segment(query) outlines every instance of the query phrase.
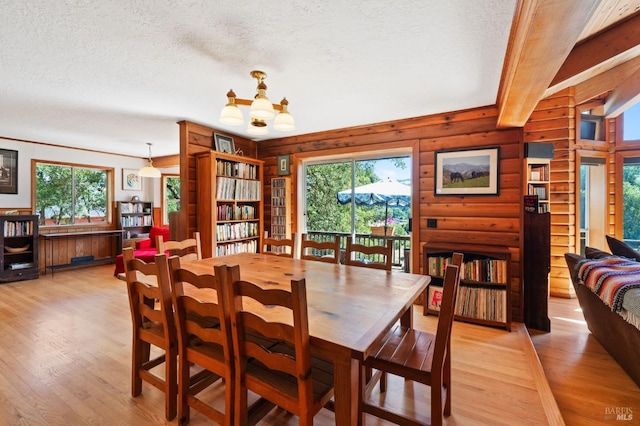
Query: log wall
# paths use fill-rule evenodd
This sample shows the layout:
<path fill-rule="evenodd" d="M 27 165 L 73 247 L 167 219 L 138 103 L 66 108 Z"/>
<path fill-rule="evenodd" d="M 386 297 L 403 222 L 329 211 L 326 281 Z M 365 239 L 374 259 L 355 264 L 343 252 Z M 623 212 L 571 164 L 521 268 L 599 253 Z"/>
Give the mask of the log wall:
<path fill-rule="evenodd" d="M 296 211 L 297 178 L 298 167 L 302 159 L 385 150 L 409 149 L 413 154 L 414 197 L 419 203 L 414 203 L 413 220 L 412 258 L 413 272 L 423 272 L 422 257 L 423 244 L 441 242 L 458 242 L 468 244 L 492 244 L 506 246 L 511 251 L 512 261 L 511 265 L 512 313 L 514 321 L 522 321 L 520 266 L 520 236 L 522 180 L 522 129 L 497 129 L 497 107 L 486 107 L 468 110 L 379 124 L 264 141 L 258 143 L 258 158 L 265 161 L 265 229 L 269 229 L 270 189 L 271 178 L 277 176 L 277 155 L 291 154 L 292 178 L 294 185 L 292 211 Z M 435 152 L 442 150 L 474 149 L 500 146 L 499 183 L 499 195 L 438 196 L 434 194 L 434 166 Z M 438 220 L 436 229 L 426 227 L 427 218 Z M 293 231 L 298 231 L 298 224 L 294 222 Z"/>

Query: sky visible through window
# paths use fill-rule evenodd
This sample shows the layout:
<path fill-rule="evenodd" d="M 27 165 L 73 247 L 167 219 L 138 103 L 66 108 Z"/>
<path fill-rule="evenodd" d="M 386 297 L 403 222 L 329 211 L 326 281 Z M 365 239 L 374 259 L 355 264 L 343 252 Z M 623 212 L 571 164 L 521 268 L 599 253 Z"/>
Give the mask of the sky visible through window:
<path fill-rule="evenodd" d="M 640 103 L 638 103 L 633 106 L 624 112 L 624 129 L 623 127 L 624 140 L 640 140 Z"/>

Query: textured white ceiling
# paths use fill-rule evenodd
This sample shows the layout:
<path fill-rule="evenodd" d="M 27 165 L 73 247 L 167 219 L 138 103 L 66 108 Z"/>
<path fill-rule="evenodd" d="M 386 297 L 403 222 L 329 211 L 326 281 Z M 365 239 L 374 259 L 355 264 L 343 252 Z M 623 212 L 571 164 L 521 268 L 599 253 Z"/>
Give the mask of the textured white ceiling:
<path fill-rule="evenodd" d="M 111 0 L 102 2 L 77 0 L 37 1 L 0 0 L 0 136 L 143 156 L 147 156 L 147 142 L 153 143 L 153 156 L 178 153 L 178 121 L 185 119 L 247 137 L 246 127 L 223 126 L 218 121 L 219 112 L 226 102 L 226 92 L 232 87 L 240 98 L 253 98 L 256 84 L 248 73 L 255 68 L 267 72 L 268 97 L 275 103 L 286 95 L 298 128 L 291 134 L 271 130 L 266 138 L 322 131 L 494 104 L 496 97 L 516 0 L 404 0 L 399 2 L 354 0 L 266 2 L 262 1 L 162 0 Z"/>

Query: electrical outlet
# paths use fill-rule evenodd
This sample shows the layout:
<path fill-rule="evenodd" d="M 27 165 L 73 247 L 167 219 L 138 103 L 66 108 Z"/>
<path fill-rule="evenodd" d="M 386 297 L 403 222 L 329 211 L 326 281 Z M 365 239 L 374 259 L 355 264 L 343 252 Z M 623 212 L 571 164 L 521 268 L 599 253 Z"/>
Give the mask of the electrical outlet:
<path fill-rule="evenodd" d="M 428 218 L 427 221 L 427 227 L 430 228 L 437 228 L 437 219 Z"/>

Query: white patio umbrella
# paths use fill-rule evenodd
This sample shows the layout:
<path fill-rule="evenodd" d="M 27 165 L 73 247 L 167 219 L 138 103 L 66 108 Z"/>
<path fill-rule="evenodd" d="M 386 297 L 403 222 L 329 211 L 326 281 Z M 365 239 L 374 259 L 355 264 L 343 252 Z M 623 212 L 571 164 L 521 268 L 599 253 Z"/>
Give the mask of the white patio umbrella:
<path fill-rule="evenodd" d="M 388 179 L 348 189 L 338 192 L 337 197 L 339 204 L 346 204 L 351 203 L 352 199 L 355 199 L 355 203 L 361 205 L 385 205 L 385 236 L 387 229 L 388 206 L 409 206 L 411 199 L 411 186 L 399 182 L 395 179 L 387 178 Z"/>

